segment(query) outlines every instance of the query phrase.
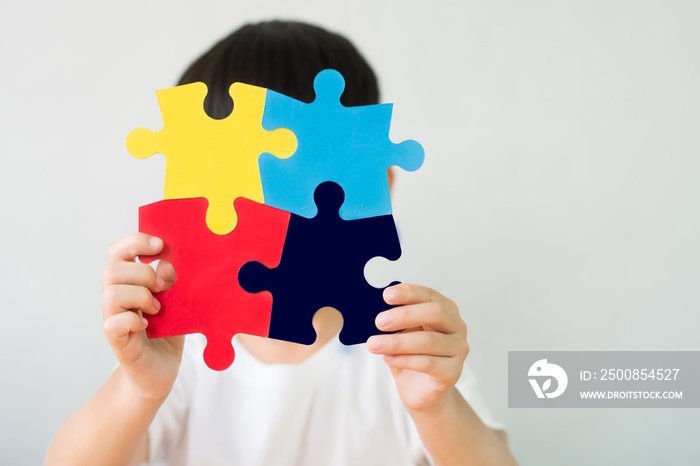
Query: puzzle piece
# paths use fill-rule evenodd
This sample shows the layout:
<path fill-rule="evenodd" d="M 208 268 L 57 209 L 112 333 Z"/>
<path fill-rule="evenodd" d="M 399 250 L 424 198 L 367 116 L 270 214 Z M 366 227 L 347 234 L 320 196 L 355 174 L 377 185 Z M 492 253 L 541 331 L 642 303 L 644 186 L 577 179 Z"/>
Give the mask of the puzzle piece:
<path fill-rule="evenodd" d="M 288 157 L 295 151 L 296 139 L 292 132 L 287 129 L 265 131 L 261 124 L 267 89 L 236 82 L 228 89 L 234 102 L 233 112 L 226 118 L 219 120 L 208 118 L 202 106 L 208 89 L 204 83 L 194 83 L 158 91 L 157 95 L 164 123 L 163 129 L 157 133 L 141 128 L 132 131 L 127 138 L 127 148 L 132 155 L 138 158 L 146 158 L 158 152 L 166 156 L 166 167 L 164 199 L 206 197 L 210 203 L 206 216 L 208 227 L 217 234 L 224 234 L 234 230 L 237 220 L 233 202 L 238 197 L 244 197 L 263 203 L 263 194 L 258 164 L 260 154 L 267 152 L 277 157 Z"/>
<path fill-rule="evenodd" d="M 317 211 L 313 201 L 313 194 L 316 187 L 324 181 L 334 181 L 344 189 L 346 201 L 340 209 L 340 216 L 347 220 L 387 215 L 392 212 L 387 176 L 389 166 L 397 165 L 410 172 L 418 169 L 423 161 L 424 153 L 420 143 L 410 140 L 395 145 L 389 138 L 392 104 L 346 107 L 339 103 L 345 85 L 343 77 L 336 70 L 324 70 L 317 75 L 314 82 L 316 97 L 313 103 L 307 104 L 268 89 L 262 123 L 264 129 L 290 128 L 297 136 L 297 149 L 292 157 L 282 160 L 263 154 L 259 160 L 265 203 L 307 218 L 313 217 Z"/>
<path fill-rule="evenodd" d="M 278 267 L 271 269 L 258 262 L 243 264 L 238 275 L 241 288 L 252 293 L 269 290 L 273 298 L 269 337 L 304 344 L 312 344 L 317 337 L 311 321 L 317 310 L 327 306 L 334 307 L 343 315 L 344 323 L 339 340 L 347 345 L 365 342 L 372 335 L 383 333 L 376 328 L 375 319 L 377 314 L 391 307 L 382 300 L 383 288 L 376 288 L 368 284 L 364 277 L 364 266 L 372 258 L 378 255 L 394 261 L 402 255 L 393 216 L 389 215 L 365 219 L 345 221 L 338 215 L 345 195 L 337 183 L 327 182 L 317 187 L 314 196 L 319 213 L 312 219 L 291 215 L 283 252 Z"/>
<path fill-rule="evenodd" d="M 252 260 L 258 260 L 270 267 L 276 266 L 279 262 L 290 217 L 289 213 L 242 198 L 236 199 L 235 206 L 239 219 L 237 227 L 230 234 L 218 235 L 210 231 L 205 223 L 205 213 L 209 204 L 205 198 L 193 198 L 161 201 L 141 207 L 139 213 L 139 231 L 160 237 L 166 243 L 160 254 L 153 256 L 141 256 L 140 260 L 146 264 L 161 258 L 171 262 L 175 269 L 176 279 L 172 287 L 156 295 L 162 306 L 158 315 L 143 314 L 149 322 L 147 332 L 148 338 L 156 338 L 202 332 L 208 339 L 203 359 L 209 367 L 216 370 L 222 370 L 230 366 L 236 356 L 230 341 L 237 332 L 267 337 L 269 327 L 272 297 L 269 293 L 253 295 L 242 290 L 238 284 L 237 277 L 240 265 Z"/>

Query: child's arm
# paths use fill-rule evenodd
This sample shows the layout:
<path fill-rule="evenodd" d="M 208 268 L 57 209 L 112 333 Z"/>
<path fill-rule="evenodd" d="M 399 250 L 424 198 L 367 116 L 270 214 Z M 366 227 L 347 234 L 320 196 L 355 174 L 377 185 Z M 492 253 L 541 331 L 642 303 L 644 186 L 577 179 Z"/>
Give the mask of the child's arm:
<path fill-rule="evenodd" d="M 158 274 L 148 265 L 135 262 L 137 255 L 156 255 L 163 247 L 162 240 L 137 232 L 117 242 L 110 249 L 110 261 L 103 271 L 103 313 L 105 334 L 120 365 L 96 394 L 63 424 L 52 441 L 47 457 L 46 465 L 68 464 L 73 465 L 114 465 L 137 464 L 147 459 L 147 428 L 175 382 L 182 356 L 184 337 L 163 338 L 150 340 L 145 337 L 146 321 L 138 311 L 155 315 L 161 306 L 151 294 L 167 288 L 174 278 L 172 267 L 168 264 L 159 265 Z"/>
<path fill-rule="evenodd" d="M 399 306 L 378 315 L 376 321 L 378 329 L 386 331 L 408 329 L 396 334 L 371 337 L 367 345 L 373 353 L 382 354 L 392 373 L 401 399 L 416 425 L 419 434 L 435 465 L 507 465 L 516 463 L 504 442 L 480 420 L 455 387 L 462 371 L 463 364 L 469 352 L 467 340 L 467 326 L 461 318 L 456 303 L 427 287 L 403 283 L 389 288 L 384 292 L 385 302 Z"/>

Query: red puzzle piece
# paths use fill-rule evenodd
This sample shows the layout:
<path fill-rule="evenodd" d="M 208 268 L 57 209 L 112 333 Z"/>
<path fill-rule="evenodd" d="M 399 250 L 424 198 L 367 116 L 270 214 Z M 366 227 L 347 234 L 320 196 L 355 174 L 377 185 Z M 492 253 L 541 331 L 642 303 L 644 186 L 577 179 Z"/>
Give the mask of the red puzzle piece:
<path fill-rule="evenodd" d="M 197 333 L 203 333 L 208 340 L 203 359 L 209 367 L 215 370 L 223 370 L 231 365 L 235 356 L 231 340 L 236 333 L 243 333 L 267 337 L 269 329 L 272 300 L 270 293 L 250 294 L 243 290 L 238 284 L 238 271 L 243 264 L 252 261 L 259 261 L 272 268 L 279 264 L 290 216 L 287 212 L 243 198 L 237 198 L 233 204 L 239 218 L 236 229 L 225 235 L 217 235 L 208 228 L 205 222 L 208 202 L 205 198 L 163 200 L 139 208 L 139 231 L 162 238 L 165 244 L 163 251 L 156 256 L 141 256 L 140 260 L 146 264 L 158 259 L 171 261 L 176 273 L 176 280 L 172 287 L 156 295 L 162 306 L 158 315 L 143 315 L 149 322 L 147 332 L 148 338 L 155 338 Z"/>

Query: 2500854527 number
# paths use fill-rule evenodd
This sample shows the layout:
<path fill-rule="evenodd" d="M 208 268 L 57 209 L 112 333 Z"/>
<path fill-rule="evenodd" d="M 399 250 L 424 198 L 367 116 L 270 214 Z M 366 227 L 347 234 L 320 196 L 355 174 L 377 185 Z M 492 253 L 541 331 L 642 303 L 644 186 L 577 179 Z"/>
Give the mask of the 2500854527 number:
<path fill-rule="evenodd" d="M 620 380 L 662 380 L 669 381 L 676 380 L 679 370 L 680 369 L 602 369 L 600 380 L 607 380 L 611 381 Z"/>

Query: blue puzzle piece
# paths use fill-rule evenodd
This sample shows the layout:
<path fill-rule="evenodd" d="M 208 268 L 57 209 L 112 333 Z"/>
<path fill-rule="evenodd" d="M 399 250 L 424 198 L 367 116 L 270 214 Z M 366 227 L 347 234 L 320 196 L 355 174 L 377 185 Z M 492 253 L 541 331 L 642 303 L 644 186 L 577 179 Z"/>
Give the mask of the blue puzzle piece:
<path fill-rule="evenodd" d="M 311 345 L 317 338 L 311 321 L 318 309 L 328 306 L 335 308 L 342 314 L 344 321 L 339 337 L 341 342 L 347 345 L 365 342 L 372 335 L 383 333 L 376 328 L 375 319 L 379 313 L 390 308 L 383 298 L 383 288 L 375 288 L 366 281 L 363 269 L 372 257 L 381 256 L 393 261 L 400 257 L 401 250 L 394 220 L 392 215 L 346 221 L 338 215 L 343 199 L 343 191 L 337 184 L 329 182 L 320 185 L 314 193 L 319 213 L 311 219 L 291 214 L 279 267 L 270 269 L 258 262 L 245 263 L 239 270 L 239 285 L 252 294 L 268 289 L 273 297 L 269 334 L 270 338 Z"/>
<path fill-rule="evenodd" d="M 259 163 L 265 204 L 308 218 L 313 217 L 317 211 L 313 199 L 314 189 L 324 181 L 335 181 L 343 188 L 346 200 L 340 210 L 340 216 L 347 220 L 389 215 L 392 211 L 386 170 L 395 164 L 408 171 L 414 171 L 422 165 L 424 157 L 423 147 L 415 141 L 409 140 L 396 144 L 389 139 L 392 104 L 345 107 L 339 101 L 345 85 L 342 75 L 334 70 L 323 70 L 314 79 L 315 101 L 307 104 L 271 90 L 267 92 L 262 124 L 267 131 L 279 128 L 289 128 L 297 137 L 297 151 L 289 158 L 281 160 L 269 154 L 259 156 Z"/>

